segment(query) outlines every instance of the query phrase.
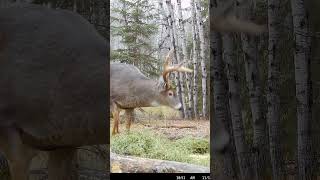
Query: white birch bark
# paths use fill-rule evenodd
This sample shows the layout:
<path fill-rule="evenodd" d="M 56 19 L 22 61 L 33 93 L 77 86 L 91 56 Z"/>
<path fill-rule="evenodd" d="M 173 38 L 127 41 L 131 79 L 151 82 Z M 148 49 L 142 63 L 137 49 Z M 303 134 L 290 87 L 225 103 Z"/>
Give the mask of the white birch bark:
<path fill-rule="evenodd" d="M 189 62 L 188 58 L 187 57 L 187 43 L 185 30 L 183 22 L 182 12 L 181 7 L 181 0 L 177 0 L 177 7 L 178 17 L 179 31 L 181 36 L 182 42 L 181 41 L 182 50 L 182 61 L 185 62 Z M 191 104 L 192 99 L 192 95 L 190 90 L 191 85 L 190 81 L 191 77 L 191 74 L 189 73 L 183 73 L 184 76 L 186 80 L 185 80 L 187 88 L 187 95 L 188 93 L 187 99 L 187 103 L 185 103 L 185 108 L 186 114 L 188 118 L 191 117 L 191 108 L 192 102 Z"/>
<path fill-rule="evenodd" d="M 210 116 L 213 120 L 210 124 L 211 133 L 211 138 L 214 139 L 211 146 L 211 165 L 212 179 L 226 179 L 235 180 L 237 179 L 236 162 L 233 151 L 234 149 L 234 145 L 232 137 L 230 132 L 230 128 L 231 120 L 229 111 L 228 96 L 227 79 L 224 72 L 224 63 L 222 57 L 222 45 L 221 34 L 215 32 L 211 32 L 210 37 L 210 71 L 211 69 L 209 85 L 210 89 L 209 94 L 211 100 L 210 103 Z M 217 7 L 216 1 L 210 1 L 210 8 Z M 210 10 L 210 16 L 214 16 L 214 11 Z M 224 153 L 217 153 L 217 151 L 223 151 L 220 149 L 224 149 Z M 210 22 L 210 26 L 212 25 Z"/>
<path fill-rule="evenodd" d="M 245 140 L 245 136 L 241 111 L 240 98 L 240 90 L 239 77 L 238 68 L 234 58 L 234 45 L 233 40 L 231 34 L 223 34 L 223 48 L 224 52 L 223 57 L 226 65 L 228 82 L 229 90 L 229 103 L 231 115 L 233 131 L 235 144 L 236 148 L 236 152 L 238 160 L 240 172 L 240 177 L 244 180 L 249 179 L 253 177 L 252 172 L 250 160 L 250 153 L 246 144 Z"/>
<path fill-rule="evenodd" d="M 194 0 L 191 0 L 192 16 L 192 37 L 193 45 L 192 49 L 193 53 L 192 59 L 193 63 L 193 113 L 195 118 L 197 119 L 199 118 L 198 107 L 198 66 L 198 58 L 199 52 L 198 43 L 198 39 L 196 21 L 196 16 L 195 5 Z"/>
<path fill-rule="evenodd" d="M 262 105 L 263 104 L 262 99 L 261 83 L 260 76 L 260 72 L 258 62 L 258 37 L 254 36 L 243 33 L 241 35 L 243 55 L 245 68 L 247 85 L 249 92 L 249 98 L 251 110 L 252 117 L 253 135 L 253 145 L 252 152 L 254 163 L 255 179 L 264 179 L 267 177 L 266 170 L 267 155 L 268 151 L 268 146 L 266 136 L 266 120 L 263 116 Z M 241 8 L 241 12 L 244 19 L 252 21 L 254 20 L 254 8 L 252 3 L 246 3 L 248 4 Z"/>
<path fill-rule="evenodd" d="M 168 21 L 169 19 L 169 26 L 170 30 L 171 40 L 174 50 L 174 56 L 177 64 L 178 63 L 180 62 L 180 56 L 178 52 L 178 47 L 176 46 L 180 43 L 178 43 L 176 26 L 175 21 L 174 13 L 173 11 L 173 7 L 171 3 L 171 0 L 167 0 L 165 1 L 169 12 Z M 178 72 L 179 73 L 174 73 L 176 74 L 175 79 L 176 77 L 177 90 L 180 100 L 182 104 L 182 110 L 183 118 L 187 117 L 186 116 L 185 108 L 184 91 L 184 90 L 182 82 L 182 74 Z"/>
<path fill-rule="evenodd" d="M 202 84 L 202 117 L 207 117 L 207 82 L 206 84 L 207 78 L 205 54 L 205 48 L 204 31 L 204 27 L 202 19 L 203 19 L 202 15 L 201 14 L 200 0 L 196 0 L 195 4 L 197 24 L 199 31 L 200 49 L 200 60 L 201 64 Z"/>

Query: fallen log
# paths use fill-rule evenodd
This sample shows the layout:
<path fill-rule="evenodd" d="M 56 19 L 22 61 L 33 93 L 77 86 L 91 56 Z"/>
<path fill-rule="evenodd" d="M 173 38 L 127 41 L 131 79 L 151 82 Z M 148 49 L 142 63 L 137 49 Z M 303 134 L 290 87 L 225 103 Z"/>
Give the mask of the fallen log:
<path fill-rule="evenodd" d="M 172 161 L 143 158 L 130 156 L 119 155 L 114 153 L 110 153 L 111 167 L 111 173 L 209 173 L 210 171 L 209 167 L 200 166 L 191 164 Z"/>

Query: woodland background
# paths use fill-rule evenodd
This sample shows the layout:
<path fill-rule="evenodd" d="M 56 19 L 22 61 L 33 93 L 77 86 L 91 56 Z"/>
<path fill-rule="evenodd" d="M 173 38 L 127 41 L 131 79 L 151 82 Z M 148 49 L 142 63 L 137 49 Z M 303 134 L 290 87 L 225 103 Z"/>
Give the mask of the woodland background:
<path fill-rule="evenodd" d="M 128 63 L 135 65 L 146 75 L 152 78 L 157 78 L 161 75 L 164 59 L 170 49 L 174 48 L 175 51 L 173 63 L 185 61 L 189 67 L 194 70 L 194 74 L 180 73 L 173 73 L 171 79 L 173 79 L 180 99 L 183 105 L 182 116 L 187 119 L 197 119 L 200 117 L 204 119 L 208 119 L 208 109 L 209 105 L 208 98 L 208 87 L 209 79 L 207 69 L 209 66 L 209 46 L 208 31 L 209 33 L 208 1 L 202 0 L 201 1 L 195 0 L 174 1 L 166 0 L 151 1 L 143 0 L 111 0 L 111 61 L 116 61 Z"/>
<path fill-rule="evenodd" d="M 111 44 L 112 60 L 125 61 L 134 64 L 150 77 L 154 77 L 161 72 L 162 61 L 169 48 L 177 48 L 176 62 L 185 59 L 190 62 L 188 66 L 194 69 L 193 77 L 178 74 L 174 76 L 176 85 L 184 105 L 183 118 L 211 117 L 211 140 L 215 144 L 214 133 L 222 128 L 226 130 L 230 136 L 230 142 L 223 152 L 217 153 L 212 147 L 211 170 L 213 176 L 220 176 L 235 179 L 262 178 L 282 179 L 286 177 L 294 179 L 311 179 L 319 175 L 320 117 L 320 75 L 318 71 L 320 66 L 319 35 L 320 30 L 319 13 L 320 3 L 316 0 L 251 0 L 247 3 L 242 4 L 235 0 L 224 1 L 220 0 L 207 1 L 194 0 L 190 5 L 179 10 L 178 5 L 174 11 L 170 1 L 152 1 L 152 6 L 149 1 L 135 0 L 141 5 L 129 4 L 137 9 L 131 14 L 126 14 L 120 9 L 127 8 L 118 6 L 118 16 L 111 18 L 111 26 L 114 22 L 116 34 L 111 35 L 111 43 L 116 35 L 124 38 L 124 45 L 116 47 Z M 209 17 L 214 16 L 215 10 L 230 1 L 234 1 L 231 14 L 241 18 L 268 25 L 268 32 L 255 36 L 238 33 L 226 33 L 210 32 Z M 109 22 L 103 7 L 104 1 L 95 1 L 83 0 L 69 1 L 33 1 L 45 6 L 56 8 L 66 8 L 76 11 L 85 17 L 108 39 L 108 28 Z M 123 17 L 127 17 L 129 29 L 117 26 L 117 22 L 126 23 Z M 5 6 L 12 1 L 1 0 L 1 6 Z M 130 56 L 132 52 L 136 52 L 135 56 Z"/>

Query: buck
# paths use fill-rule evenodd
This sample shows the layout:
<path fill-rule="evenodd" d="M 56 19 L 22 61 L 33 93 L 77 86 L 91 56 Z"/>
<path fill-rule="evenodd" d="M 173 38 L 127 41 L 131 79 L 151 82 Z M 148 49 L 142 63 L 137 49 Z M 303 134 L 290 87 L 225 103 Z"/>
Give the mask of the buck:
<path fill-rule="evenodd" d="M 40 6 L 23 4 L 0 9 L 0 150 L 9 162 L 11 178 L 15 180 L 27 180 L 29 163 L 35 154 L 39 151 L 46 151 L 49 155 L 48 169 L 49 173 L 49 180 L 57 180 L 66 179 L 70 180 L 77 179 L 76 174 L 72 171 L 73 165 L 72 161 L 79 146 L 99 144 L 109 144 L 109 131 L 107 121 L 109 97 L 107 85 L 109 80 L 108 53 L 109 45 L 104 38 L 99 35 L 92 25 L 79 15 L 65 10 L 54 10 Z M 157 105 L 163 103 L 178 108 L 179 103 L 174 103 L 175 92 L 170 87 L 168 76 L 163 76 L 163 83 L 159 83 L 164 87 L 163 95 L 173 96 L 172 101 L 162 101 L 156 98 L 151 100 L 150 105 Z M 125 65 L 111 65 L 111 76 L 116 75 L 113 69 Z M 167 69 L 167 74 L 182 66 L 175 66 Z M 220 27 L 218 22 L 216 29 L 223 31 L 224 27 Z M 138 89 L 145 91 L 142 87 L 134 86 Z M 233 31 L 237 31 L 242 29 L 237 27 Z M 150 81 L 141 75 L 146 82 Z M 132 111 L 132 107 L 127 109 L 128 112 Z M 223 16 L 218 21 L 223 22 Z M 119 101 L 119 105 L 126 105 Z M 242 28 L 243 32 L 249 30 Z M 254 32 L 261 30 L 257 28 Z"/>
<path fill-rule="evenodd" d="M 48 167 L 49 171 L 49 180 L 77 179 L 77 173 L 73 171 L 75 166 L 72 162 L 76 152 L 77 147 L 86 145 L 109 144 L 109 130 L 107 122 L 108 90 L 108 57 L 107 50 L 109 46 L 106 41 L 95 29 L 92 25 L 79 15 L 67 10 L 55 10 L 40 6 L 22 4 L 0 9 L 0 150 L 8 161 L 12 180 L 27 180 L 30 161 L 38 151 L 46 151 L 49 155 Z"/>
<path fill-rule="evenodd" d="M 174 50 L 172 49 L 166 57 L 163 68 L 163 72 L 158 80 L 151 79 L 147 77 L 136 67 L 132 65 L 120 63 L 111 63 L 110 82 L 111 87 L 110 94 L 110 98 L 111 102 L 110 107 L 113 115 L 114 121 L 114 125 L 112 131 L 113 135 L 119 132 L 119 114 L 122 109 L 124 109 L 127 117 L 126 126 L 127 130 L 129 130 L 134 117 L 133 114 L 135 108 L 145 107 L 168 106 L 177 110 L 181 110 L 182 105 L 176 92 L 172 87 L 169 78 L 169 74 L 174 71 L 181 72 L 187 72 L 191 74 L 192 70 L 183 66 L 184 62 L 179 64 L 170 66 L 172 57 Z"/>

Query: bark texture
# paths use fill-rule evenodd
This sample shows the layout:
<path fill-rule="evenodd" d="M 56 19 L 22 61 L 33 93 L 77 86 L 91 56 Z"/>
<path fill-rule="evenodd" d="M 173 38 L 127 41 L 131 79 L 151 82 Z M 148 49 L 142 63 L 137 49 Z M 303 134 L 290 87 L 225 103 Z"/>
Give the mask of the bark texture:
<path fill-rule="evenodd" d="M 178 42 L 175 21 L 173 7 L 170 0 L 166 0 L 166 5 L 169 12 L 168 18 L 170 31 L 170 35 L 171 39 L 172 47 L 174 50 L 174 59 L 176 60 L 176 64 L 180 62 L 180 57 L 178 54 Z M 177 87 L 177 92 L 179 96 L 180 100 L 182 104 L 182 113 L 184 119 L 186 115 L 185 110 L 185 109 L 184 90 L 182 82 L 182 74 L 178 72 L 175 72 L 175 80 Z"/>
<path fill-rule="evenodd" d="M 181 60 L 184 62 L 188 62 L 187 53 L 187 45 L 186 34 L 183 22 L 182 12 L 181 7 L 181 0 L 177 0 L 178 21 L 179 27 L 179 33 L 181 37 L 182 43 L 181 41 L 182 51 L 182 55 Z M 191 93 L 191 84 L 190 80 L 191 78 L 191 74 L 189 73 L 181 73 L 185 78 L 186 88 L 187 86 L 187 88 L 183 90 L 187 90 L 187 100 L 184 107 L 185 107 L 185 115 L 187 118 L 191 117 L 192 94 Z M 184 85 L 183 81 L 182 82 Z"/>
<path fill-rule="evenodd" d="M 311 47 L 310 30 L 308 17 L 305 6 L 305 0 L 291 0 L 292 13 L 293 19 L 294 32 L 295 44 L 294 50 L 295 70 L 296 92 L 297 112 L 297 118 L 298 147 L 297 151 L 298 169 L 298 180 L 305 180 L 312 179 L 312 149 L 311 126 L 311 112 L 312 108 L 311 83 L 310 65 L 311 59 Z"/>
<path fill-rule="evenodd" d="M 259 59 L 258 50 L 258 37 L 243 33 L 242 32 L 241 37 L 243 55 L 245 68 L 246 78 L 247 85 L 249 93 L 249 98 L 252 117 L 253 137 L 253 145 L 252 152 L 254 164 L 254 168 L 256 179 L 261 179 L 266 178 L 267 159 L 268 147 L 266 133 L 266 120 L 263 114 L 262 105 L 262 96 L 260 74 L 260 68 L 258 64 Z M 248 3 L 241 8 L 241 13 L 243 18 L 254 22 L 254 17 L 255 17 L 253 4 Z"/>
<path fill-rule="evenodd" d="M 279 89 L 280 67 L 280 57 L 281 49 L 279 48 L 280 40 L 280 33 L 279 29 L 280 19 L 280 0 L 268 0 L 268 26 L 269 30 L 268 61 L 268 68 L 267 91 L 267 105 L 268 107 L 267 118 L 269 130 L 270 155 L 272 168 L 272 175 L 273 179 L 277 180 L 281 180 L 284 178 L 283 173 L 282 155 L 282 151 L 280 139 L 281 134 L 280 123 L 280 104 Z"/>
<path fill-rule="evenodd" d="M 242 116 L 241 112 L 240 97 L 240 87 L 238 69 L 237 65 L 235 62 L 234 55 L 234 51 L 235 53 L 233 40 L 231 34 L 223 34 L 223 47 L 224 53 L 223 55 L 226 66 L 228 82 L 229 92 L 229 103 L 231 115 L 233 131 L 234 138 L 239 167 L 240 172 L 240 176 L 242 180 L 253 178 L 252 170 L 250 160 L 251 155 L 246 144 Z"/>
<path fill-rule="evenodd" d="M 198 60 L 199 54 L 198 41 L 198 32 L 196 24 L 196 14 L 194 0 L 191 0 L 192 16 L 191 15 L 192 21 L 192 37 L 193 45 L 192 50 L 193 54 L 192 58 L 193 62 L 193 104 L 193 112 L 196 119 L 199 117 L 198 108 L 198 89 L 199 91 L 198 82 Z"/>
<path fill-rule="evenodd" d="M 233 155 L 233 145 L 230 132 L 230 125 L 231 121 L 230 116 L 228 109 L 229 105 L 228 104 L 227 80 L 224 71 L 224 64 L 222 58 L 222 44 L 221 35 L 215 32 L 211 32 L 210 39 L 210 81 L 209 85 L 210 89 L 209 94 L 211 98 L 210 104 L 211 132 L 210 131 L 212 141 L 211 146 L 211 165 L 212 179 L 237 179 L 236 166 L 235 160 Z M 216 2 L 211 1 L 211 6 L 217 6 Z M 210 17 L 214 12 L 210 8 Z"/>
<path fill-rule="evenodd" d="M 204 29 L 203 18 L 201 14 L 201 11 L 200 0 L 195 0 L 196 18 L 197 22 L 196 24 L 198 28 L 199 32 L 200 48 L 200 57 L 202 79 L 201 81 L 202 87 L 202 117 L 207 117 L 207 75 L 205 50 L 205 44 Z"/>

